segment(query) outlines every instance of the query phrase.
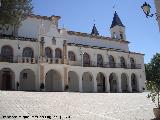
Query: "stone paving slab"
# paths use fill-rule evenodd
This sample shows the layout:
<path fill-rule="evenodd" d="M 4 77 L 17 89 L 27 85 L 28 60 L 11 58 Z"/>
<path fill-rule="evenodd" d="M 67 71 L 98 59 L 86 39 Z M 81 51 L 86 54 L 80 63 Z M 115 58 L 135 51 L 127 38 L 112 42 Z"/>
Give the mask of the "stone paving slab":
<path fill-rule="evenodd" d="M 49 120 L 49 118 L 42 118 L 44 117 L 51 116 L 52 120 L 150 120 L 154 118 L 153 114 L 152 109 L 154 106 L 150 99 L 146 98 L 147 93 L 85 93 L 63 92 L 33 92 L 13 91 L 0 91 L 0 120 L 23 120 L 23 116 L 28 116 L 30 117 L 25 119 L 26 120 Z M 9 118 L 3 118 L 3 116 L 22 116 L 22 117 L 13 118 L 7 119 Z M 39 116 L 39 118 L 33 117 L 35 116 Z"/>

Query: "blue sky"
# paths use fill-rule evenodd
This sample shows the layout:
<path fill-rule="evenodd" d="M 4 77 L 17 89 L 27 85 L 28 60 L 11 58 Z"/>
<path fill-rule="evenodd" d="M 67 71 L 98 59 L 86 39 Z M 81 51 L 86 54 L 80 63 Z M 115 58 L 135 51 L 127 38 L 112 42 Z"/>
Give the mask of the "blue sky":
<path fill-rule="evenodd" d="M 160 52 L 160 33 L 158 29 L 158 25 L 155 17 L 147 19 L 142 11 L 141 6 L 145 1 L 143 0 L 33 0 L 33 4 L 34 8 L 33 10 L 34 14 L 44 15 L 49 16 L 54 15 L 61 16 L 61 18 L 59 22 L 59 27 L 63 27 L 63 26 L 69 30 L 83 32 L 90 33 L 93 25 L 95 23 L 99 32 L 100 34 L 101 35 L 110 37 L 110 27 L 113 17 L 114 11 L 113 7 L 115 3 L 116 4 L 115 8 L 122 22 L 126 27 L 126 36 L 128 41 L 130 42 L 129 47 L 130 51 L 144 53 L 145 55 L 144 59 L 146 64 L 147 63 L 151 61 L 150 60 L 156 52 Z M 152 7 L 151 12 L 155 12 L 154 0 L 146 0 Z M 94 21 L 95 18 L 95 22 Z"/>

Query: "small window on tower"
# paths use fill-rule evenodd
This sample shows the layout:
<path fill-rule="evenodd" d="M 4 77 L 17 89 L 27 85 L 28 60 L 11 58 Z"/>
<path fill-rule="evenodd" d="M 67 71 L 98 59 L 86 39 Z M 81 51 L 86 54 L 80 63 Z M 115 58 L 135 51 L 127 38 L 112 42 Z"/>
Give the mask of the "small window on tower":
<path fill-rule="evenodd" d="M 27 73 L 23 73 L 23 79 L 27 79 Z"/>
<path fill-rule="evenodd" d="M 52 44 L 55 45 L 56 45 L 56 40 L 54 36 L 52 39 Z"/>
<path fill-rule="evenodd" d="M 123 34 L 124 33 L 120 32 L 120 38 L 123 39 Z"/>
<path fill-rule="evenodd" d="M 113 32 L 113 38 L 117 39 L 116 38 L 116 34 L 117 33 Z"/>

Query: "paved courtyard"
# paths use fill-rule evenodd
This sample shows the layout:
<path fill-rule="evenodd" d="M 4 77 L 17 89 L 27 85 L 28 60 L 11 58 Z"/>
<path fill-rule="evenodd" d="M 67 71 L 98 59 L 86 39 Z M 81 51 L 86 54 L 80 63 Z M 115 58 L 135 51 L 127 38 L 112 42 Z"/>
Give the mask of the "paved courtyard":
<path fill-rule="evenodd" d="M 154 105 L 151 100 L 146 98 L 147 93 L 89 93 L 55 92 L 27 92 L 17 91 L 19 92 L 13 91 L 0 91 L 0 120 L 24 120 L 22 119 L 29 120 L 50 120 L 48 119 L 57 120 L 150 120 L 154 118 L 153 114 L 152 109 Z M 17 118 L 13 117 L 17 116 Z"/>

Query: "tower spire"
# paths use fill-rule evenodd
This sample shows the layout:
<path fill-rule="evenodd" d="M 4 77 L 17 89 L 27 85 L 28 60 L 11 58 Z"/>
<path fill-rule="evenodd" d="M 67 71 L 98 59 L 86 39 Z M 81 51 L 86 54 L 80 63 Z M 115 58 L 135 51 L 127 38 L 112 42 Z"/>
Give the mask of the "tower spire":
<path fill-rule="evenodd" d="M 92 30 L 91 35 L 99 35 L 98 31 L 94 23 Z"/>
<path fill-rule="evenodd" d="M 112 23 L 110 28 L 112 28 L 117 25 L 120 26 L 125 27 L 121 21 L 116 11 L 115 11 Z"/>

